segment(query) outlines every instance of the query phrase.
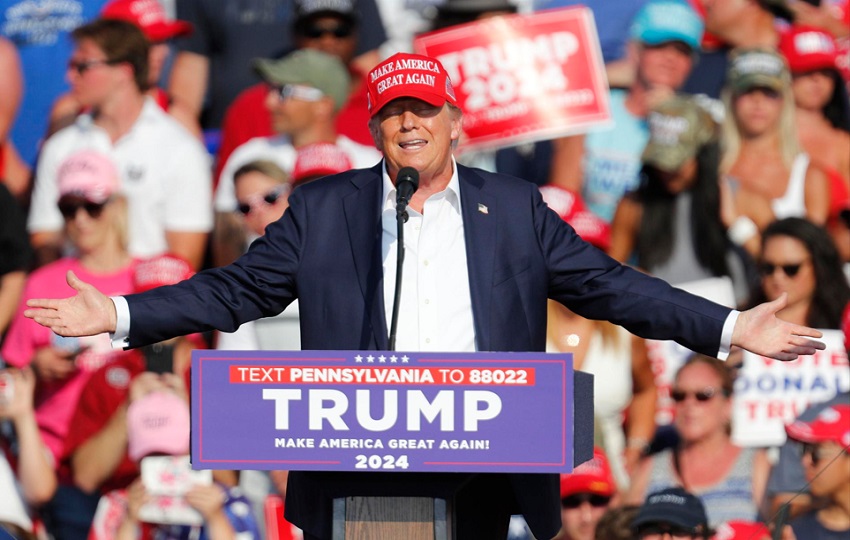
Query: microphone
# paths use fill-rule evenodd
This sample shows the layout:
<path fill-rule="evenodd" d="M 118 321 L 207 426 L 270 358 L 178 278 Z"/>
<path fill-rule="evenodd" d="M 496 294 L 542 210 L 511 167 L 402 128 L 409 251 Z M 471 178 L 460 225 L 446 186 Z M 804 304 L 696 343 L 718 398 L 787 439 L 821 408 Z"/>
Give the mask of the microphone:
<path fill-rule="evenodd" d="M 397 257 L 395 289 L 388 342 L 388 347 L 391 351 L 395 350 L 401 292 L 403 263 L 404 259 L 404 223 L 408 220 L 407 205 L 418 187 L 419 181 L 419 174 L 417 170 L 411 167 L 404 167 L 398 172 L 396 180 L 397 200 L 396 206 L 397 214 Z"/>
<path fill-rule="evenodd" d="M 419 174 L 417 170 L 411 167 L 403 167 L 398 173 L 396 180 L 397 198 L 397 204 L 396 208 L 399 215 L 403 214 L 406 222 L 406 217 L 405 208 L 409 203 L 411 198 L 417 189 L 419 182 Z"/>

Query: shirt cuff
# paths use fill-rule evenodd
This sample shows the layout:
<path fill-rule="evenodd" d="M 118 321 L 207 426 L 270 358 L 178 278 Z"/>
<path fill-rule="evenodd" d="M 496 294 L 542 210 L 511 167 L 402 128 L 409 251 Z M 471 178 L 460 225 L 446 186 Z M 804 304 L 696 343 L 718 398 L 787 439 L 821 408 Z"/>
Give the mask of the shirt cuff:
<path fill-rule="evenodd" d="M 117 319 L 115 332 L 109 334 L 113 349 L 127 349 L 129 345 L 130 313 L 128 304 L 126 300 L 123 296 L 110 297 L 115 307 Z"/>
<path fill-rule="evenodd" d="M 731 349 L 733 332 L 735 325 L 740 314 L 740 311 L 736 310 L 732 310 L 727 317 L 722 329 L 720 347 L 717 356 L 718 359 L 726 361 Z"/>

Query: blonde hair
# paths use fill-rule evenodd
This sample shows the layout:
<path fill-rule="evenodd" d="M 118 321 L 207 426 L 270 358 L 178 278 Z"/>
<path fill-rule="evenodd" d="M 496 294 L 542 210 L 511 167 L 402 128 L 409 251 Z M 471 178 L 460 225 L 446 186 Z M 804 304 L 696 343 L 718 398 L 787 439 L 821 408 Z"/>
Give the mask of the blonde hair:
<path fill-rule="evenodd" d="M 286 184 L 290 183 L 290 176 L 276 163 L 269 160 L 256 160 L 247 163 L 241 166 L 234 172 L 233 176 L 234 184 L 244 175 L 253 172 L 257 172 L 270 178 L 280 184 Z"/>
<path fill-rule="evenodd" d="M 114 217 L 112 222 L 112 226 L 115 230 L 120 246 L 124 251 L 128 251 L 129 247 L 129 220 L 126 196 L 119 194 L 114 194 L 112 199 L 109 204 L 114 206 L 113 211 Z"/>
<path fill-rule="evenodd" d="M 726 112 L 722 127 L 720 173 L 726 175 L 737 161 L 741 151 L 742 141 L 735 112 L 734 103 L 736 96 L 728 86 L 722 90 L 721 96 Z M 780 145 L 780 152 L 784 163 L 790 170 L 795 159 L 802 151 L 797 135 L 795 119 L 795 103 L 790 83 L 784 86 L 781 93 L 782 105 L 778 126 Z"/>

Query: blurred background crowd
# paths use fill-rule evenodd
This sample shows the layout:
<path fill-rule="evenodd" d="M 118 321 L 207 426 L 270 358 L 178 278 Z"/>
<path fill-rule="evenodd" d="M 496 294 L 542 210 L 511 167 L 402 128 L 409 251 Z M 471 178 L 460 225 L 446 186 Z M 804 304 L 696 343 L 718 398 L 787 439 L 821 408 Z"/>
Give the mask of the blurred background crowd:
<path fill-rule="evenodd" d="M 721 277 L 731 290 L 727 303 L 742 308 L 788 295 L 780 319 L 844 333 L 844 348 L 850 346 L 850 102 L 850 3 L 844 0 L 73 0 L 3 0 L 0 4 L 0 494 L 0 527 L 17 538 L 96 539 L 129 538 L 264 538 L 273 525 L 281 538 L 299 538 L 299 531 L 281 522 L 280 501 L 286 489 L 286 471 L 218 471 L 188 483 L 178 498 L 186 511 L 166 521 L 151 516 L 151 506 L 162 505 L 144 469 L 162 472 L 165 462 L 144 459 L 188 454 L 188 370 L 193 349 L 299 349 L 297 303 L 279 317 L 243 325 L 235 333 L 192 335 L 132 351 L 114 350 L 107 335 L 78 339 L 60 338 L 21 315 L 27 298 L 71 296 L 64 275 L 70 270 L 108 295 L 126 294 L 185 279 L 199 270 L 232 262 L 286 210 L 290 190 L 328 174 L 372 166 L 382 159 L 369 134 L 364 74 L 392 53 L 411 50 L 414 36 L 480 19 L 585 4 L 593 11 L 610 89 L 611 124 L 583 134 L 456 156 L 459 162 L 517 176 L 539 185 L 546 202 L 586 240 L 619 260 L 678 285 Z M 732 438 L 732 405 L 742 358 L 734 353 L 727 362 L 691 354 L 669 377 L 669 421 L 659 421 L 660 390 L 647 342 L 610 323 L 587 320 L 554 303 L 549 308 L 548 351 L 573 353 L 576 368 L 595 374 L 595 458 L 562 478 L 563 539 L 673 538 L 764 539 L 780 521 L 783 539 L 850 539 L 850 393 L 839 387 L 829 401 L 812 394 L 811 407 L 786 427 L 788 442 L 780 448 L 738 446 Z M 520 516 L 512 522 L 511 539 L 531 538 Z"/>

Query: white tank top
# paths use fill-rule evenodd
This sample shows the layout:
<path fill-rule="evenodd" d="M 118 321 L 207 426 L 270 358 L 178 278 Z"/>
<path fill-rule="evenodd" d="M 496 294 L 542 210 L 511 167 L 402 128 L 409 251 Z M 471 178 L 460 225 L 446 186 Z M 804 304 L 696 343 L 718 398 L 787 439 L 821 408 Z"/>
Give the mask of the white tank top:
<path fill-rule="evenodd" d="M 793 162 L 786 191 L 782 196 L 771 201 L 771 206 L 776 220 L 790 217 L 805 217 L 807 213 L 805 203 L 805 184 L 806 174 L 810 160 L 808 155 L 804 153 L 800 153 L 796 157 Z"/>

